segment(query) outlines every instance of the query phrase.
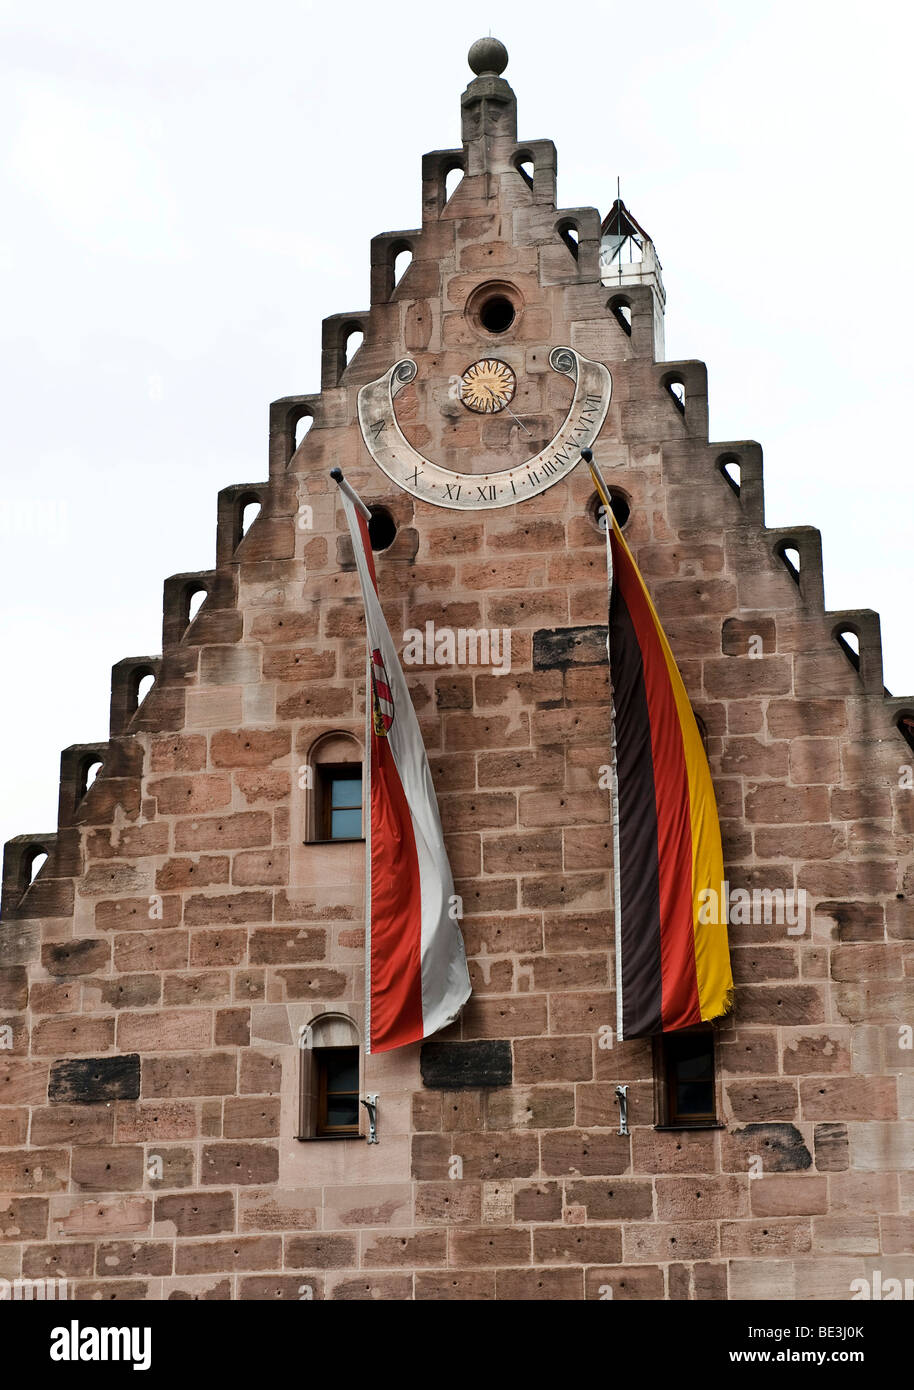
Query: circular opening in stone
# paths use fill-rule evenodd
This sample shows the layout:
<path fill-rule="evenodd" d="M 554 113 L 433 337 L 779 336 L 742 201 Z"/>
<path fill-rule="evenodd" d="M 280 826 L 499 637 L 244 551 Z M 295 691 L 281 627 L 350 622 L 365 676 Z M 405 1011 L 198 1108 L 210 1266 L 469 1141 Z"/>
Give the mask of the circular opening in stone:
<path fill-rule="evenodd" d="M 629 499 L 621 490 L 614 488 L 609 489 L 613 513 L 620 529 L 624 529 L 629 521 L 631 510 Z M 597 530 L 605 533 L 606 525 L 604 507 L 598 493 L 594 492 L 591 497 L 588 504 L 588 517 Z"/>
<path fill-rule="evenodd" d="M 489 332 L 496 334 L 506 331 L 514 321 L 515 315 L 515 307 L 505 295 L 496 294 L 487 299 L 481 306 L 479 312 L 479 319 L 483 327 Z"/>
<path fill-rule="evenodd" d="M 370 506 L 371 518 L 368 523 L 368 530 L 371 547 L 374 552 L 384 551 L 392 545 L 396 537 L 397 531 L 396 523 L 390 512 L 384 506 Z"/>
<path fill-rule="evenodd" d="M 614 488 L 610 488 L 610 498 L 613 512 L 620 529 L 624 529 L 629 520 L 631 510 L 629 501 L 625 494 Z"/>

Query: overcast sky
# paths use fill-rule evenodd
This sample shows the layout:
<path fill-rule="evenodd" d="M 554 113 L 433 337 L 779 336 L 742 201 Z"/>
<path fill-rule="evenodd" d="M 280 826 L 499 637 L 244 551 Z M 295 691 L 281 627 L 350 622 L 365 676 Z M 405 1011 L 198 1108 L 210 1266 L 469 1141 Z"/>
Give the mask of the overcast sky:
<path fill-rule="evenodd" d="M 289 0 L 158 0 L 152 7 L 123 0 L 0 0 L 2 143 L 0 249 L 2 660 L 0 837 L 55 828 L 60 749 L 107 737 L 111 664 L 123 657 L 160 652 L 163 578 L 213 565 L 217 489 L 267 477 L 268 401 L 318 389 L 321 316 L 368 306 L 370 236 L 420 224 L 420 155 L 460 143 L 459 96 L 468 79 L 467 46 L 490 29 L 508 45 L 522 139 L 553 138 L 559 148 L 559 205 L 609 207 L 620 174 L 624 199 L 658 245 L 667 292 L 667 356 L 708 362 L 712 440 L 758 438 L 765 450 L 768 524 L 814 524 L 823 532 L 828 607 L 872 607 L 882 612 L 886 683 L 895 694 L 914 694 L 911 442 L 911 7 L 902 3 L 793 0 L 545 4 L 541 0 L 320 4 Z"/>

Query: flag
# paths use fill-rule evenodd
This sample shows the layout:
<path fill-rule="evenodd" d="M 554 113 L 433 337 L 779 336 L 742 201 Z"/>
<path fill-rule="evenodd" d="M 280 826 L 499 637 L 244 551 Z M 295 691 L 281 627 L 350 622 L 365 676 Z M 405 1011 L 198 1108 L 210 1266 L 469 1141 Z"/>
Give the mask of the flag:
<path fill-rule="evenodd" d="M 688 1028 L 724 1015 L 731 1007 L 733 987 L 726 928 L 728 916 L 719 821 L 712 782 L 702 739 L 677 665 L 642 577 L 614 517 L 606 484 L 585 450 L 606 515 L 609 586 L 608 649 L 612 687 L 612 770 L 616 945 L 617 1032 L 620 1039 Z"/>
<path fill-rule="evenodd" d="M 366 893 L 366 1052 L 382 1052 L 421 1040 L 453 1022 L 471 993 L 463 939 L 457 922 L 458 904 L 444 843 L 436 797 L 423 741 L 396 649 L 380 605 L 367 522 L 370 512 L 339 471 L 334 469 L 349 529 L 365 608 L 368 652 L 369 776 Z"/>

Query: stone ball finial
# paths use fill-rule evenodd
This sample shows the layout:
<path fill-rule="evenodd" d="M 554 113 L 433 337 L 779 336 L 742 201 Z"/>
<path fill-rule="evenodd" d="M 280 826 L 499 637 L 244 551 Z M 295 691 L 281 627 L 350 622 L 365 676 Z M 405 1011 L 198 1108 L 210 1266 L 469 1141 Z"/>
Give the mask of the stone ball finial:
<path fill-rule="evenodd" d="M 471 69 L 477 76 L 488 75 L 500 75 L 508 64 L 508 53 L 506 48 L 497 38 L 487 37 L 480 39 L 473 43 L 468 52 L 468 62 Z"/>

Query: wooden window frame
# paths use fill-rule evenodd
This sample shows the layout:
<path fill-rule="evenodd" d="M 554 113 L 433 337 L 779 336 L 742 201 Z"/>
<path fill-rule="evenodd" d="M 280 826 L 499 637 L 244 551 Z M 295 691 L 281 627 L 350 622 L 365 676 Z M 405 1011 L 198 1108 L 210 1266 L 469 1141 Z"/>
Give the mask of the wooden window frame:
<path fill-rule="evenodd" d="M 321 1142 L 366 1139 L 363 1126 L 366 1122 L 360 1101 L 364 1084 L 361 1037 L 357 1022 L 347 1013 L 333 1011 L 317 1015 L 301 1029 L 300 1050 L 298 1141 L 303 1142 Z M 327 1098 L 326 1075 L 322 1062 L 322 1054 L 349 1049 L 353 1051 L 357 1069 L 358 1098 L 356 1127 L 329 1127 L 326 1123 L 326 1102 Z"/>
<path fill-rule="evenodd" d="M 698 1027 L 654 1036 L 653 1041 L 653 1061 L 655 1096 L 656 1130 L 705 1130 L 725 1127 L 720 1119 L 720 1098 L 719 1094 L 720 1072 L 718 1053 L 718 1038 L 716 1026 L 712 1023 Z M 711 1082 L 714 1109 L 704 1114 L 681 1116 L 677 1111 L 675 1097 L 676 1071 L 671 1062 L 668 1040 L 699 1033 L 710 1038 Z"/>
<path fill-rule="evenodd" d="M 344 763 L 317 763 L 314 768 L 315 775 L 313 792 L 315 800 L 314 809 L 314 825 L 317 843 L 355 843 L 364 841 L 364 820 L 365 812 L 364 789 L 364 770 L 362 762 Z M 359 836 L 332 837 L 332 786 L 334 779 L 344 779 L 349 780 L 359 780 L 362 787 L 362 796 L 359 809 L 361 814 L 362 832 Z"/>
<path fill-rule="evenodd" d="M 314 1049 L 314 1064 L 317 1082 L 317 1105 L 314 1131 L 315 1137 L 325 1139 L 358 1138 L 360 1134 L 359 1120 L 360 1091 L 358 1087 L 359 1071 L 359 1049 L 357 1045 L 335 1046 Z M 328 1077 L 325 1059 L 329 1053 L 340 1053 L 349 1052 L 354 1054 L 357 1082 L 355 1091 L 339 1092 L 329 1092 L 327 1086 Z M 335 1094 L 353 1096 L 356 1100 L 356 1121 L 354 1125 L 332 1126 L 327 1122 L 328 1097 Z"/>

